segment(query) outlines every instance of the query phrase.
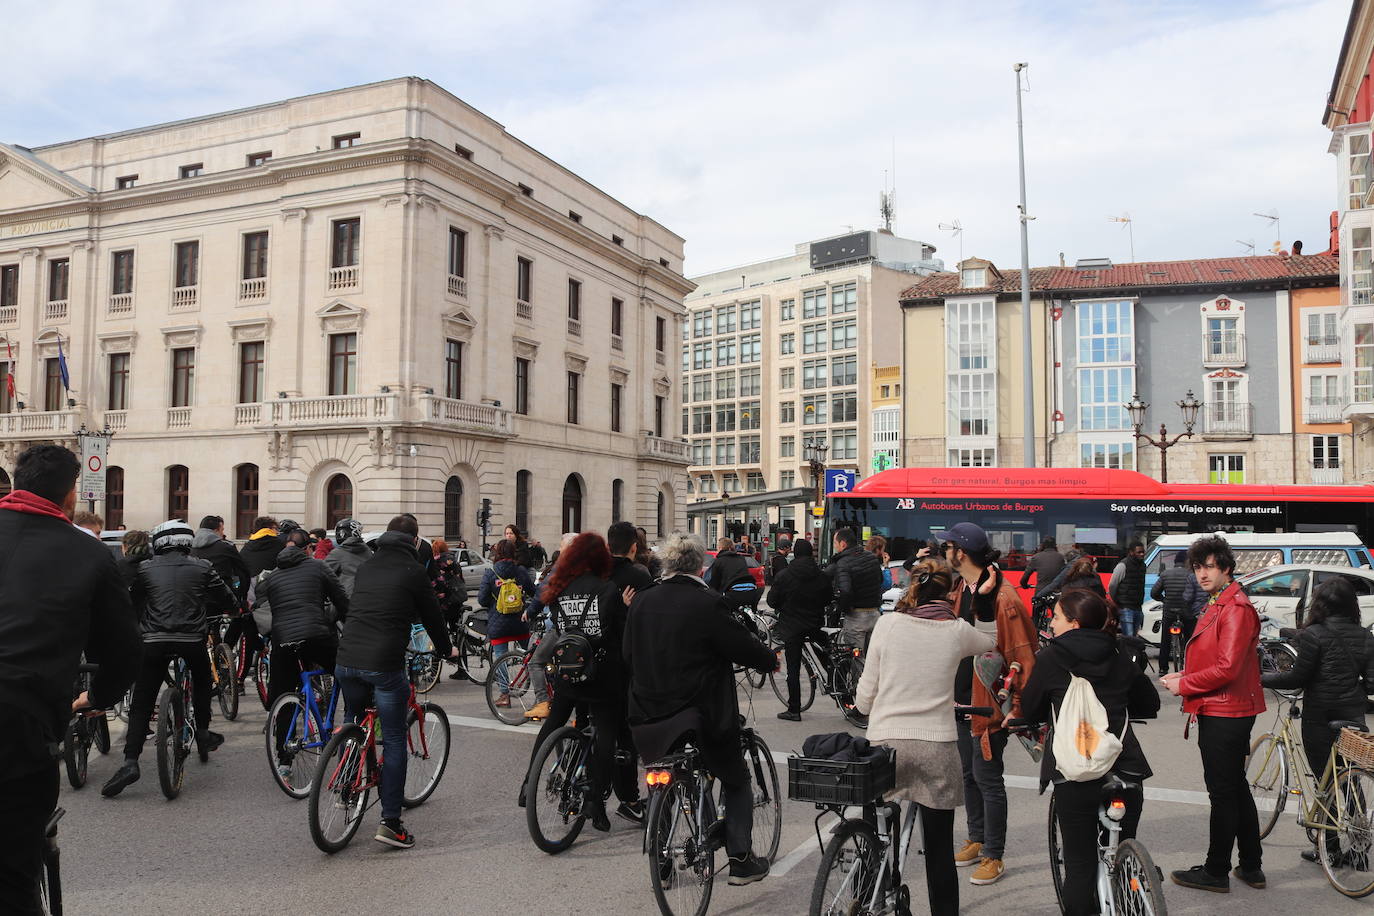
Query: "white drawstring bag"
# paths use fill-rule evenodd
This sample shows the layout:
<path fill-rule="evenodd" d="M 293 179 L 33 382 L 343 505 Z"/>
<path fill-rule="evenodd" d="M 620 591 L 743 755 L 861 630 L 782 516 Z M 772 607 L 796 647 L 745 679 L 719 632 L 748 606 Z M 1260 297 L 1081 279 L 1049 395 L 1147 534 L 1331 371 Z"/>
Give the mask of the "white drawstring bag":
<path fill-rule="evenodd" d="M 1052 712 L 1053 741 L 1052 746 L 1057 769 L 1067 781 L 1087 782 L 1104 776 L 1114 764 L 1122 750 L 1126 723 L 1119 738 L 1109 731 L 1107 713 L 1089 681 L 1071 673 L 1071 681 L 1056 717 Z"/>

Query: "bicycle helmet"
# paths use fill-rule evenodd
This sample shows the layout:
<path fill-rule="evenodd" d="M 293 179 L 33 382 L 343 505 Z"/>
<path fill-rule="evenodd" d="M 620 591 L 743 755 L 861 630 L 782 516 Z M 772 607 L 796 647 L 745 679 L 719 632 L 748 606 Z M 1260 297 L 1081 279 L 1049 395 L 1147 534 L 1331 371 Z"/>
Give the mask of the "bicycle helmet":
<path fill-rule="evenodd" d="M 154 554 L 159 554 L 172 549 L 190 550 L 192 546 L 195 532 L 183 521 L 173 519 L 160 524 L 150 531 L 150 540 Z"/>
<path fill-rule="evenodd" d="M 303 528 L 300 524 L 293 520 L 289 519 L 284 519 L 279 522 L 277 527 L 278 535 L 284 537 L 292 531 Z"/>
<path fill-rule="evenodd" d="M 335 543 L 340 544 L 349 539 L 354 537 L 361 538 L 363 531 L 361 523 L 355 519 L 351 518 L 345 518 L 336 524 L 335 533 Z"/>

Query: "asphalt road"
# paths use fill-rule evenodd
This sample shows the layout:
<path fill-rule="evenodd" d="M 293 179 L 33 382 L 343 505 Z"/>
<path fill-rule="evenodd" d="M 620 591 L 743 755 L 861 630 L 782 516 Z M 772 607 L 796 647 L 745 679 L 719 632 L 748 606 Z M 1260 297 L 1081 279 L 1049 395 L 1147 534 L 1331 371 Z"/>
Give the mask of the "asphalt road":
<path fill-rule="evenodd" d="M 123 726 L 115 729 L 115 748 L 108 757 L 91 756 L 89 785 L 77 792 L 64 783 L 61 803 L 68 811 L 60 833 L 68 914 L 182 914 L 196 912 L 275 913 L 459 913 L 639 914 L 656 912 L 638 828 L 613 816 L 609 835 L 586 829 L 570 851 L 552 858 L 534 849 L 515 798 L 536 729 L 503 726 L 491 719 L 479 688 L 444 679 L 429 697 L 446 710 L 454 726 L 452 756 L 442 783 L 429 801 L 406 816 L 419 841 L 411 851 L 395 851 L 371 840 L 377 811 L 371 810 L 352 846 L 332 857 L 319 852 L 308 835 L 305 801 L 292 801 L 277 789 L 268 770 L 262 735 L 266 715 L 249 687 L 238 722 L 215 724 L 229 739 L 205 766 L 191 758 L 182 797 L 168 803 L 159 790 L 151 741 L 143 757 L 143 777 L 116 799 L 102 799 L 98 788 L 119 765 Z M 1156 774 L 1149 784 L 1140 837 L 1164 871 L 1192 866 L 1204 858 L 1208 815 L 1196 746 L 1182 738 L 1183 717 L 1168 697 L 1160 719 L 1139 733 Z M 1173 914 L 1369 913 L 1369 901 L 1349 901 L 1328 886 L 1319 867 L 1298 860 L 1304 841 L 1290 808 L 1265 845 L 1269 890 L 1257 891 L 1234 882 L 1229 897 L 1165 885 Z M 1035 766 L 1017 746 L 1007 750 L 1011 812 L 1005 877 L 992 887 L 961 886 L 962 913 L 1047 913 L 1056 911 L 1047 863 L 1045 817 L 1047 798 L 1035 793 Z M 785 801 L 780 855 L 768 880 L 740 889 L 717 879 L 711 913 L 805 914 L 819 861 L 813 806 Z M 843 729 L 838 710 L 822 695 L 801 723 L 778 721 L 781 704 L 766 686 L 741 704 L 779 757 L 798 750 L 806 735 Z M 913 852 L 906 865 L 916 913 L 926 910 L 922 860 Z M 956 842 L 963 841 L 963 813 L 956 816 Z M 786 765 L 778 762 L 785 793 Z M 1259 722 L 1267 730 L 1273 711 Z"/>

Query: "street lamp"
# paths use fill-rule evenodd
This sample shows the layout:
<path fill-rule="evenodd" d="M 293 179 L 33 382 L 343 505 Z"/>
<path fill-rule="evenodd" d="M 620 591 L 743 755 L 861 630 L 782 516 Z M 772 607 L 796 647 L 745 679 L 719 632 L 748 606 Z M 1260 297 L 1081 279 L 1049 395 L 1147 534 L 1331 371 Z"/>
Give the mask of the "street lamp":
<path fill-rule="evenodd" d="M 811 469 L 813 486 L 816 492 L 815 505 L 823 507 L 824 503 L 823 483 L 825 467 L 825 458 L 828 452 L 828 447 L 823 440 L 807 438 L 804 442 L 803 456 Z"/>
<path fill-rule="evenodd" d="M 1130 416 L 1135 438 L 1144 440 L 1161 451 L 1161 483 L 1167 483 L 1167 450 L 1184 438 L 1193 436 L 1193 431 L 1202 403 L 1197 400 L 1190 388 L 1184 398 L 1176 402 L 1182 414 L 1185 431 L 1171 439 L 1168 435 L 1165 425 L 1161 423 L 1158 440 L 1141 431 L 1149 404 L 1141 400 L 1138 393 L 1133 394 L 1131 401 L 1123 406 Z"/>

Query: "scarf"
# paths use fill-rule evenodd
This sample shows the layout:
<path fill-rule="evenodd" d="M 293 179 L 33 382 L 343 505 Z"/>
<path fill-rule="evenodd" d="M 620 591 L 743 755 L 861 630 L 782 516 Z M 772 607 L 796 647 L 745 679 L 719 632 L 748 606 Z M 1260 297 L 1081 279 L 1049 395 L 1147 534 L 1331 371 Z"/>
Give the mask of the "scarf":
<path fill-rule="evenodd" d="M 70 523 L 71 519 L 60 507 L 51 501 L 30 491 L 17 489 L 0 499 L 0 509 L 4 509 L 31 515 L 48 516 Z"/>
<path fill-rule="evenodd" d="M 952 603 L 945 599 L 937 599 L 931 602 L 915 607 L 898 607 L 897 610 L 907 615 L 922 619 L 942 621 L 955 619 L 954 609 Z"/>
<path fill-rule="evenodd" d="M 265 537 L 275 536 L 278 531 L 274 528 L 264 528 L 255 532 L 250 536 L 250 540 L 254 540 Z"/>

